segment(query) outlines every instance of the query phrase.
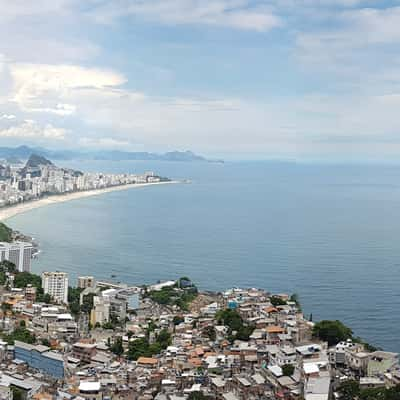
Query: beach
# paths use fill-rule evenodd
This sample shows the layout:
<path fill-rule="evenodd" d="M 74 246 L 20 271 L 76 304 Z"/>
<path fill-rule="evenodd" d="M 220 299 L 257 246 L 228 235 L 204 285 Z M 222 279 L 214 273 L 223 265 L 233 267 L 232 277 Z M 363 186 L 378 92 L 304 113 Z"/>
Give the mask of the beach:
<path fill-rule="evenodd" d="M 118 191 L 127 190 L 135 188 L 141 188 L 151 186 L 178 183 L 178 181 L 166 181 L 164 182 L 145 183 L 135 184 L 131 184 L 121 185 L 97 189 L 75 192 L 67 193 L 45 197 L 6 207 L 0 208 L 0 221 L 4 221 L 17 215 L 25 213 L 34 209 L 46 206 L 89 197 L 101 195 L 107 193 Z"/>

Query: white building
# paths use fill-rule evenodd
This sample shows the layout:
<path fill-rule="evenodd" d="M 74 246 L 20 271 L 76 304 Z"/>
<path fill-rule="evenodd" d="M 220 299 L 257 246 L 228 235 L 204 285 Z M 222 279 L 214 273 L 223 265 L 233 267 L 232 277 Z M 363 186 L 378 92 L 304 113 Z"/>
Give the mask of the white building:
<path fill-rule="evenodd" d="M 31 262 L 33 250 L 33 246 L 31 243 L 25 242 L 16 241 L 11 243 L 5 242 L 0 242 L 0 261 L 7 260 L 15 264 L 18 271 L 21 272 L 30 272 L 31 268 Z"/>
<path fill-rule="evenodd" d="M 64 272 L 42 272 L 42 286 L 45 294 L 48 294 L 57 302 L 66 304 L 68 301 L 68 274 Z"/>

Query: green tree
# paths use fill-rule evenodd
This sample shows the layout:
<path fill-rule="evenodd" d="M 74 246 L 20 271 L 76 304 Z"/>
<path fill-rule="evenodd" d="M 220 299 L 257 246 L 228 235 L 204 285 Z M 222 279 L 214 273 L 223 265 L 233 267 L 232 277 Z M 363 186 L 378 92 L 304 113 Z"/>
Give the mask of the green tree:
<path fill-rule="evenodd" d="M 158 354 L 169 346 L 171 342 L 171 336 L 168 331 L 164 329 L 159 332 L 156 338 L 155 342 L 150 345 L 147 338 L 141 338 L 130 342 L 128 346 L 127 358 L 131 360 L 136 360 L 140 357 L 150 357 L 154 355 Z"/>
<path fill-rule="evenodd" d="M 296 303 L 297 308 L 301 311 L 301 305 L 298 294 L 295 293 L 290 296 L 290 301 Z"/>
<path fill-rule="evenodd" d="M 11 334 L 7 335 L 4 336 L 4 340 L 9 344 L 13 345 L 15 341 L 16 340 L 31 344 L 34 344 L 36 339 L 34 334 L 33 334 L 28 330 L 24 327 L 19 326 Z"/>
<path fill-rule="evenodd" d="M 83 297 L 83 303 L 81 306 L 81 311 L 89 314 L 93 308 L 93 299 L 95 295 L 94 293 L 90 293 L 84 296 Z"/>
<path fill-rule="evenodd" d="M 122 337 L 118 336 L 119 337 L 116 337 L 114 341 L 110 347 L 110 351 L 117 355 L 117 356 L 121 356 L 124 352 Z"/>
<path fill-rule="evenodd" d="M 274 306 L 286 305 L 288 303 L 280 297 L 276 296 L 272 296 L 270 299 L 271 304 Z"/>
<path fill-rule="evenodd" d="M 211 341 L 215 341 L 216 339 L 216 331 L 214 327 L 210 325 L 204 328 L 202 332 L 203 336 L 204 336 L 208 337 Z"/>
<path fill-rule="evenodd" d="M 4 272 L 14 273 L 18 272 L 17 271 L 16 265 L 12 262 L 8 260 L 4 260 L 0 262 L 0 270 Z"/>
<path fill-rule="evenodd" d="M 26 395 L 25 391 L 15 386 L 11 385 L 10 387 L 12 392 L 13 397 L 13 400 L 24 400 L 27 398 Z"/>
<path fill-rule="evenodd" d="M 8 242 L 8 243 L 12 242 L 13 238 L 12 239 L 13 233 L 12 229 L 3 223 L 0 223 L 0 242 Z"/>
<path fill-rule="evenodd" d="M 15 275 L 14 282 L 14 286 L 18 288 L 24 288 L 29 284 L 37 288 L 42 288 L 42 281 L 40 276 L 27 272 L 20 272 Z"/>
<path fill-rule="evenodd" d="M 358 395 L 359 400 L 386 400 L 388 399 L 387 394 L 387 390 L 384 388 L 370 388 L 366 389 L 360 390 L 359 397 Z"/>
<path fill-rule="evenodd" d="M 149 343 L 147 339 L 141 338 L 130 342 L 128 346 L 127 358 L 131 360 L 135 360 L 136 361 L 139 357 L 146 356 L 144 357 L 149 357 L 152 355 L 149 350 Z"/>
<path fill-rule="evenodd" d="M 7 277 L 5 273 L 6 272 L 0 271 L 0 285 L 5 285 L 6 281 L 7 281 Z"/>
<path fill-rule="evenodd" d="M 346 326 L 341 322 L 337 320 L 334 321 L 330 320 L 324 320 L 315 324 L 313 330 L 313 335 L 321 340 L 328 342 L 328 345 L 331 346 L 335 345 L 340 342 L 352 338 L 352 330 Z"/>
<path fill-rule="evenodd" d="M 337 390 L 339 394 L 339 400 L 353 400 L 357 399 L 360 393 L 359 383 L 357 381 L 353 380 L 348 380 L 341 383 Z"/>
<path fill-rule="evenodd" d="M 196 392 L 191 392 L 188 397 L 188 400 L 206 400 L 212 398 L 210 397 L 205 395 L 203 392 L 199 391 L 194 391 Z"/>
<path fill-rule="evenodd" d="M 165 329 L 162 329 L 158 334 L 156 338 L 156 340 L 160 345 L 162 349 L 166 349 L 171 343 L 171 336 L 169 332 Z"/>
<path fill-rule="evenodd" d="M 80 288 L 69 287 L 68 292 L 68 302 L 70 310 L 73 315 L 75 315 L 79 314 L 80 310 L 80 295 L 83 290 L 84 289 Z"/>
<path fill-rule="evenodd" d="M 235 340 L 239 340 L 248 341 L 250 336 L 254 330 L 254 325 L 245 325 L 243 320 L 239 314 L 236 310 L 228 309 L 219 311 L 216 315 L 216 319 L 219 324 L 222 324 L 228 327 L 228 338 L 231 342 Z"/>
<path fill-rule="evenodd" d="M 295 368 L 293 365 L 290 364 L 286 364 L 282 366 L 282 372 L 284 376 L 292 376 L 294 372 Z"/>
<path fill-rule="evenodd" d="M 198 291 L 196 286 L 191 282 L 189 278 L 183 277 L 173 286 L 164 287 L 160 290 L 155 291 L 151 291 L 147 294 L 153 301 L 159 304 L 166 305 L 175 305 L 184 310 L 188 310 L 191 302 L 197 297 Z"/>
<path fill-rule="evenodd" d="M 52 299 L 51 298 L 50 294 L 47 293 L 43 295 L 43 297 L 42 301 L 47 304 L 51 304 Z"/>
<path fill-rule="evenodd" d="M 110 321 L 103 323 L 102 328 L 104 329 L 111 330 L 115 329 L 115 325 Z"/>

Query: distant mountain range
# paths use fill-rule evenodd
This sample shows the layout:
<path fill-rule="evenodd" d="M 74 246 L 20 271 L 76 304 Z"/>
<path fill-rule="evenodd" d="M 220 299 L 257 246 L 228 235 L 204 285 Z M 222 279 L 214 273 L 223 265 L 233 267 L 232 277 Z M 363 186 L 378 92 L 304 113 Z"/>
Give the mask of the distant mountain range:
<path fill-rule="evenodd" d="M 53 160 L 105 160 L 116 161 L 139 160 L 175 161 L 184 162 L 222 162 L 222 160 L 209 160 L 190 151 L 175 151 L 164 153 L 138 152 L 119 151 L 115 150 L 105 151 L 92 151 L 56 150 L 51 150 L 39 147 L 20 146 L 15 148 L 9 147 L 0 147 L 0 158 L 14 162 L 17 160 L 26 160 L 33 154 Z"/>

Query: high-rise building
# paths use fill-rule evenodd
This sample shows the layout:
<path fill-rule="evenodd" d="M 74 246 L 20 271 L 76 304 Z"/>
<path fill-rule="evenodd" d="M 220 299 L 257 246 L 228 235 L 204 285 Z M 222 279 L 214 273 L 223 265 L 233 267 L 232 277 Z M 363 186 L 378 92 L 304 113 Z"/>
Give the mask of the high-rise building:
<path fill-rule="evenodd" d="M 94 288 L 95 286 L 95 280 L 93 276 L 79 276 L 78 279 L 78 288 L 80 288 L 85 289 L 89 287 Z"/>
<path fill-rule="evenodd" d="M 64 272 L 42 272 L 42 286 L 45 294 L 49 294 L 53 300 L 59 303 L 68 303 L 68 274 Z"/>
<path fill-rule="evenodd" d="M 21 272 L 30 272 L 31 268 L 31 262 L 33 250 L 33 244 L 26 242 L 17 241 L 12 243 L 4 242 L 0 242 L 0 261 L 7 260 L 15 264 L 18 271 Z"/>

